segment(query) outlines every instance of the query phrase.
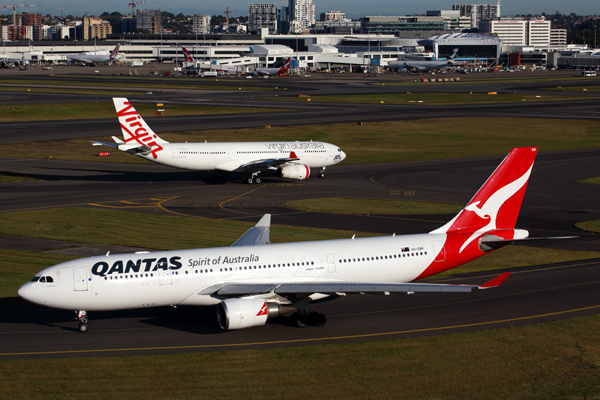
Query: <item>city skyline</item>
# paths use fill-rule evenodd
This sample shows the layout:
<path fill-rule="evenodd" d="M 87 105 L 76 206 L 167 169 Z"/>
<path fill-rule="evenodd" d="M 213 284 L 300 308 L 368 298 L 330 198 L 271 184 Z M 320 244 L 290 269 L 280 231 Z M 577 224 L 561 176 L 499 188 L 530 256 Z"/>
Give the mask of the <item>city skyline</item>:
<path fill-rule="evenodd" d="M 401 2 L 390 0 L 380 0 L 373 4 L 355 0 L 342 1 L 338 0 L 312 0 L 317 9 L 317 16 L 322 12 L 333 10 L 342 11 L 351 17 L 383 15 L 408 15 L 416 13 L 424 13 L 428 10 L 450 10 L 453 4 L 496 4 L 495 0 L 472 2 L 441 0 L 415 1 L 407 1 Z M 102 3 L 79 0 L 36 0 L 35 4 L 40 4 L 44 7 L 28 8 L 17 8 L 17 12 L 40 12 L 44 14 L 59 15 L 62 7 L 64 15 L 82 16 L 86 14 L 98 16 L 104 12 L 111 13 L 117 11 L 124 15 L 130 13 L 131 9 L 127 4 L 129 0 L 106 0 Z M 535 14 L 554 14 L 557 10 L 564 14 L 574 13 L 580 15 L 598 15 L 600 10 L 598 3 L 590 0 L 574 0 L 568 3 L 568 9 L 561 0 L 532 0 L 525 2 L 514 0 L 502 0 L 502 14 L 506 16 Z M 172 3 L 156 0 L 147 0 L 142 4 L 138 5 L 138 9 L 159 9 L 173 13 L 223 15 L 225 10 L 216 9 L 212 3 L 205 3 L 192 0 L 182 0 Z M 266 1 L 230 0 L 221 8 L 240 11 L 231 13 L 232 17 L 247 15 L 249 3 L 274 3 L 280 6 L 288 5 L 288 1 Z M 6 8 L 3 13 L 8 14 L 12 13 L 12 8 Z"/>

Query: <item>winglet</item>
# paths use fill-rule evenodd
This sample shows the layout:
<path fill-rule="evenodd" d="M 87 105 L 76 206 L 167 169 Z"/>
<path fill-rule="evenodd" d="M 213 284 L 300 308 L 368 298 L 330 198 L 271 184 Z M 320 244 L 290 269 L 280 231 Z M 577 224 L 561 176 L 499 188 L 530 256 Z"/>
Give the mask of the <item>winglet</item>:
<path fill-rule="evenodd" d="M 509 272 L 505 272 L 499 276 L 478 287 L 478 289 L 485 289 L 497 287 L 501 285 L 508 277 L 511 273 Z"/>
<path fill-rule="evenodd" d="M 299 159 L 298 158 L 295 152 L 293 151 L 291 151 L 290 154 L 289 158 L 295 159 Z"/>
<path fill-rule="evenodd" d="M 270 230 L 271 214 L 265 214 L 257 223 L 254 227 L 251 228 L 234 243 L 232 247 L 242 246 L 259 245 L 269 244 L 270 242 L 269 236 Z"/>

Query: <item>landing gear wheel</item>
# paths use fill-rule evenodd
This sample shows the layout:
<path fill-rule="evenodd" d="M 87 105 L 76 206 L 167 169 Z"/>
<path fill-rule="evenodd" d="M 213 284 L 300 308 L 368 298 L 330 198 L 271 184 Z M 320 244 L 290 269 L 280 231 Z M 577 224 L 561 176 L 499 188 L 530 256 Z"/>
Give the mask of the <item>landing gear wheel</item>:
<path fill-rule="evenodd" d="M 246 178 L 246 183 L 248 184 L 252 184 L 253 182 L 253 178 L 249 177 L 250 178 Z"/>
<path fill-rule="evenodd" d="M 261 178 L 257 177 L 254 179 L 254 181 L 256 184 L 260 184 L 261 182 Z"/>
<path fill-rule="evenodd" d="M 306 315 L 298 313 L 293 313 L 290 318 L 292 326 L 295 326 L 299 328 L 305 328 L 308 324 L 308 319 Z"/>
<path fill-rule="evenodd" d="M 317 327 L 321 327 L 325 325 L 327 320 L 326 316 L 320 313 L 316 312 L 311 312 L 310 315 L 310 324 Z"/>
<path fill-rule="evenodd" d="M 83 333 L 87 332 L 88 330 L 88 324 L 84 322 L 80 322 L 78 326 L 78 330 Z"/>
<path fill-rule="evenodd" d="M 323 173 L 318 173 L 317 176 L 319 178 L 324 178 L 325 174 Z"/>
<path fill-rule="evenodd" d="M 221 178 L 223 182 L 227 182 L 229 180 L 229 176 L 227 174 L 223 174 L 221 177 Z"/>

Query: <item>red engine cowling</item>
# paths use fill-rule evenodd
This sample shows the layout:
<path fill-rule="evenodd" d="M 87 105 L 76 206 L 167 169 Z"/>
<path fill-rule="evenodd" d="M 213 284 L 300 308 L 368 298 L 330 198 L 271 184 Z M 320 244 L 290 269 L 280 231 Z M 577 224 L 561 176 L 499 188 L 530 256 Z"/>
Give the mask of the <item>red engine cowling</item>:
<path fill-rule="evenodd" d="M 310 175 L 310 169 L 307 165 L 295 163 L 291 163 L 281 167 L 277 171 L 277 175 L 282 178 L 286 178 L 290 179 L 301 180 L 307 179 Z"/>
<path fill-rule="evenodd" d="M 217 317 L 220 327 L 225 330 L 234 330 L 263 325 L 266 323 L 267 319 L 275 317 L 282 313 L 282 308 L 279 304 L 268 303 L 261 299 L 243 299 L 231 298 L 220 302 L 217 306 Z"/>

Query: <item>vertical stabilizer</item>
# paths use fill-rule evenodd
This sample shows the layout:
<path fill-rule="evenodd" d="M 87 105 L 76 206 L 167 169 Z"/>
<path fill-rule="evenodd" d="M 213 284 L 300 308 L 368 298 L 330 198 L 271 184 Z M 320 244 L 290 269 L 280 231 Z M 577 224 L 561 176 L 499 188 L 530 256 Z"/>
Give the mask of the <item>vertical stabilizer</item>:
<path fill-rule="evenodd" d="M 157 153 L 164 148 L 159 145 L 169 143 L 156 135 L 126 98 L 113 98 L 114 103 L 124 139 L 126 144 L 138 144 L 142 146 L 147 146 L 151 148 L 151 152 L 154 159 L 158 158 Z"/>
<path fill-rule="evenodd" d="M 514 229 L 523 198 L 538 148 L 534 147 L 513 149 L 475 195 L 455 218 L 442 227 L 430 233 L 473 233 L 472 238 L 465 243 L 463 247 L 480 234 L 484 232 L 499 229 Z"/>

